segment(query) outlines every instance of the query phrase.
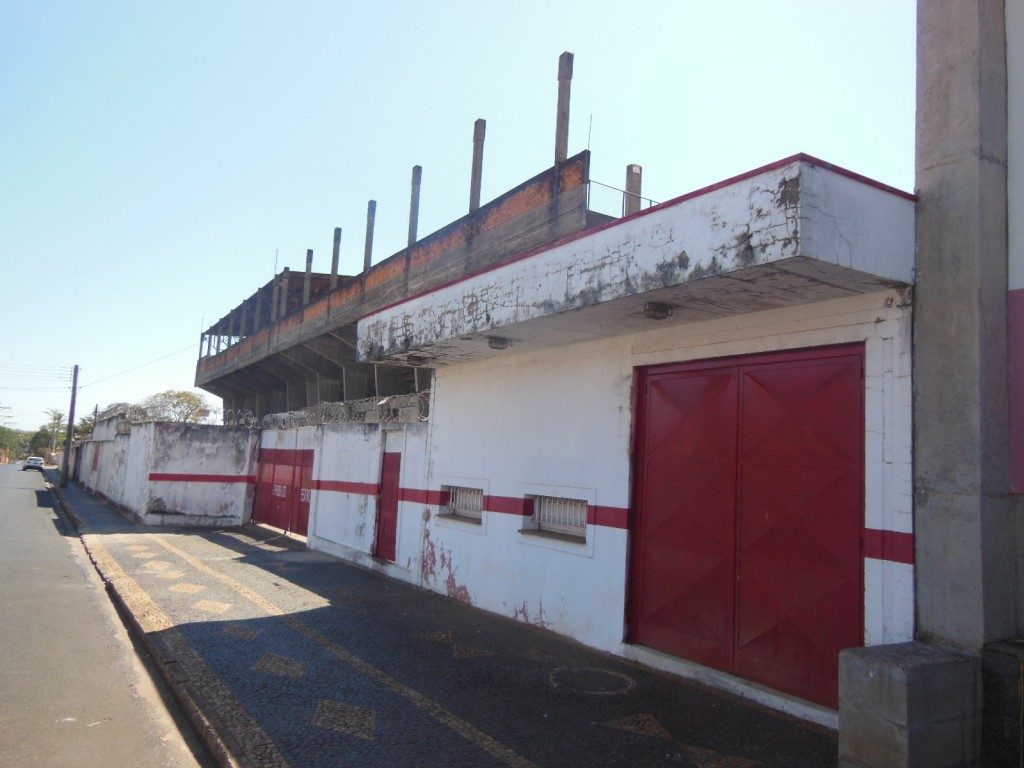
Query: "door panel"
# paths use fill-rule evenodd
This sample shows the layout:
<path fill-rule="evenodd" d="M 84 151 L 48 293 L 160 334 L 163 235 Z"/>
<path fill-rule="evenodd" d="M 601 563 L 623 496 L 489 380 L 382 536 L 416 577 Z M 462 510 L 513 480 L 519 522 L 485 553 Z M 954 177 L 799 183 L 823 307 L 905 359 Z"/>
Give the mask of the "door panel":
<path fill-rule="evenodd" d="M 736 428 L 736 385 L 731 370 L 650 377 L 646 383 L 645 435 L 642 440 L 643 503 L 639 524 L 639 565 L 635 635 L 640 642 L 717 667 L 729 668 L 732 658 L 734 539 L 733 491 L 735 483 L 735 439 L 728 437 Z"/>
<path fill-rule="evenodd" d="M 399 485 L 401 454 L 396 452 L 383 452 L 382 462 L 375 556 L 383 560 L 395 561 L 396 551 Z"/>

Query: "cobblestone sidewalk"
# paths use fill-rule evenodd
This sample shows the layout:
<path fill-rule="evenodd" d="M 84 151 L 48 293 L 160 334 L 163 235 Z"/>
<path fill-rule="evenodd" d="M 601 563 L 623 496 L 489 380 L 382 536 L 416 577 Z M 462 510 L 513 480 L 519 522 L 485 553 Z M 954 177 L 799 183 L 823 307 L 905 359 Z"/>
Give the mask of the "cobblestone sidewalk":
<path fill-rule="evenodd" d="M 111 508 L 73 485 L 59 493 L 112 597 L 121 604 L 218 760 L 224 765 L 258 768 L 340 766 L 694 766 L 700 768 L 752 768 L 756 766 L 835 766 L 836 734 L 779 715 L 725 694 L 641 668 L 535 628 L 516 623 L 359 569 L 256 526 L 218 530 L 155 529 L 133 525 Z"/>

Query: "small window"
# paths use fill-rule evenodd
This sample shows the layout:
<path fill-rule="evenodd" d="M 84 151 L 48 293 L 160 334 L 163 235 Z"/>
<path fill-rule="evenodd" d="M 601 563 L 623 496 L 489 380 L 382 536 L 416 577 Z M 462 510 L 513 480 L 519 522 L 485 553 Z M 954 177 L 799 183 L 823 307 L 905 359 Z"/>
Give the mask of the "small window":
<path fill-rule="evenodd" d="M 443 490 L 448 493 L 448 501 L 445 513 L 451 516 L 478 522 L 481 521 L 483 508 L 483 489 L 454 486 L 443 486 Z"/>
<path fill-rule="evenodd" d="M 584 540 L 586 536 L 587 512 L 588 506 L 585 500 L 538 495 L 533 497 L 533 522 L 537 530 L 560 534 Z"/>

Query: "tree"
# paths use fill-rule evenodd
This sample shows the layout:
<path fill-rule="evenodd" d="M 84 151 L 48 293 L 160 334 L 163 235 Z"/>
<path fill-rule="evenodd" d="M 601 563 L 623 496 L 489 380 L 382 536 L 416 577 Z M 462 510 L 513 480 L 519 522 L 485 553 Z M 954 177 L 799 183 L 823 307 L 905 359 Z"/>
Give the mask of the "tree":
<path fill-rule="evenodd" d="M 81 418 L 75 426 L 75 436 L 83 436 L 91 434 L 95 426 L 95 420 L 92 415 L 88 415 Z"/>
<path fill-rule="evenodd" d="M 188 423 L 205 423 L 209 421 L 215 409 L 202 395 L 184 390 L 168 390 L 146 398 L 138 404 L 145 412 L 148 419 L 158 421 L 170 421 Z"/>
<path fill-rule="evenodd" d="M 50 452 L 55 452 L 57 443 L 63 438 L 64 432 L 65 413 L 59 409 L 52 408 L 45 411 L 49 418 L 48 422 L 40 428 L 45 429 L 50 433 L 50 444 L 49 448 Z"/>

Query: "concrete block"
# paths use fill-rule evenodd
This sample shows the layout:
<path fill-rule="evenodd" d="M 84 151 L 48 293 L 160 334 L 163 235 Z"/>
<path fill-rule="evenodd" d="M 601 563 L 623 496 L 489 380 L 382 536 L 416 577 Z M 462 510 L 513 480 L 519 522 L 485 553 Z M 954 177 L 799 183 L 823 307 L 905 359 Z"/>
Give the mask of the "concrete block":
<path fill-rule="evenodd" d="M 984 711 L 982 729 L 982 755 L 986 765 L 995 768 L 1024 765 L 1024 740 L 1021 735 L 1024 728 L 1024 701 L 1021 696 L 1024 683 L 1024 640 L 1016 639 L 989 644 L 982 652 L 984 695 Z"/>
<path fill-rule="evenodd" d="M 840 657 L 839 748 L 840 764 L 862 768 L 952 768 L 977 765 L 980 748 L 981 707 L 980 703 L 981 663 L 978 657 L 949 651 L 918 642 L 843 650 Z"/>

